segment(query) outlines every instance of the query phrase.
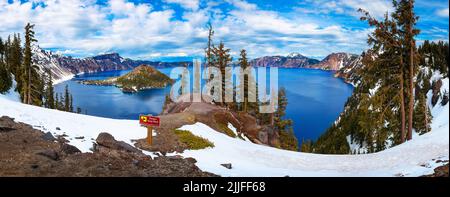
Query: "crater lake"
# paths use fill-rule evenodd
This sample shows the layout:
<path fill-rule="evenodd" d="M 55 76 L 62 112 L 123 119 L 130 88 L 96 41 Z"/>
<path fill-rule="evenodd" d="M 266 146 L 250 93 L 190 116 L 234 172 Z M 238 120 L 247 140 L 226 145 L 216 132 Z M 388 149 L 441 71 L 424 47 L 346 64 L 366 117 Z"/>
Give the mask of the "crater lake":
<path fill-rule="evenodd" d="M 286 88 L 288 103 L 286 113 L 286 118 L 293 120 L 293 128 L 296 136 L 300 142 L 304 139 L 308 139 L 315 140 L 329 128 L 338 117 L 343 110 L 345 103 L 353 90 L 353 86 L 344 82 L 344 80 L 339 78 L 335 78 L 332 71 L 296 68 L 278 68 L 278 86 Z M 66 84 L 73 97 L 73 104 L 74 108 L 80 107 L 83 114 L 118 119 L 133 119 L 137 120 L 140 114 L 151 114 L 156 115 L 162 112 L 162 108 L 165 100 L 165 95 L 170 93 L 170 86 L 160 89 L 152 89 L 140 91 L 136 93 L 123 93 L 119 88 L 112 86 L 107 86 L 85 85 L 78 82 L 81 80 L 97 80 L 124 75 L 131 70 L 125 70 L 121 71 L 108 71 L 95 73 L 81 74 L 76 76 L 72 79 L 55 85 L 55 92 L 63 95 Z M 170 72 L 172 68 L 157 69 L 169 76 Z"/>

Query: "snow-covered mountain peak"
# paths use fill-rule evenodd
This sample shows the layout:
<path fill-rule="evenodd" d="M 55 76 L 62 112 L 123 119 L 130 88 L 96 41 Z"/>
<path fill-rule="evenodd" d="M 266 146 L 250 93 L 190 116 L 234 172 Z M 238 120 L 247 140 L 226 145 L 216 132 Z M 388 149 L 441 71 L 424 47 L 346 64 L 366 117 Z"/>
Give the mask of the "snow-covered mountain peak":
<path fill-rule="evenodd" d="M 305 57 L 303 55 L 297 52 L 293 52 L 289 54 L 286 56 L 289 58 L 298 58 Z"/>

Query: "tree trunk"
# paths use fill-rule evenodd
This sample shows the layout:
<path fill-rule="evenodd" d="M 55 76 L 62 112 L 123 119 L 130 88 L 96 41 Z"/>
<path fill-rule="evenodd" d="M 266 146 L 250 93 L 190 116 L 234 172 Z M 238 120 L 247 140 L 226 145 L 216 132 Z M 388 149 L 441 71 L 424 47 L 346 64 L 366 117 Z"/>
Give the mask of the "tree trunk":
<path fill-rule="evenodd" d="M 413 8 L 412 1 L 410 0 L 409 3 L 410 9 L 409 11 L 411 14 L 410 18 L 411 22 L 409 22 L 409 28 L 408 26 L 410 37 L 411 35 L 410 46 L 410 52 L 409 57 L 410 55 L 409 70 L 409 78 L 410 82 L 409 86 L 410 90 L 409 107 L 408 128 L 407 140 L 411 140 L 412 138 L 413 116 L 414 104 L 414 43 L 412 22 L 413 18 L 412 14 L 413 12 Z"/>
<path fill-rule="evenodd" d="M 244 107 L 243 111 L 246 112 L 247 112 L 247 106 L 248 98 L 246 97 L 244 97 Z"/>
<path fill-rule="evenodd" d="M 428 108 L 426 102 L 424 102 L 425 114 L 425 121 L 424 119 L 425 123 L 425 128 L 426 132 L 429 132 L 428 127 L 429 129 L 428 124 Z"/>
<path fill-rule="evenodd" d="M 27 91 L 28 96 L 27 97 L 28 99 L 27 104 L 31 104 L 31 68 L 28 68 L 28 81 L 27 88 L 28 86 Z"/>
<path fill-rule="evenodd" d="M 401 67 L 400 82 L 400 98 L 401 102 L 400 106 L 401 110 L 401 142 L 402 144 L 405 140 L 406 135 L 405 130 L 406 119 L 405 114 L 405 109 L 404 92 L 404 84 L 403 67 L 403 57 L 401 60 L 402 69 Z"/>
<path fill-rule="evenodd" d="M 413 120 L 414 102 L 414 76 L 413 59 L 414 51 L 413 53 L 413 48 L 411 45 L 410 53 L 410 57 L 409 76 L 410 83 L 409 86 L 409 90 L 410 94 L 409 101 L 409 106 L 408 125 L 408 129 L 407 140 L 411 140 L 412 138 L 412 130 Z"/>

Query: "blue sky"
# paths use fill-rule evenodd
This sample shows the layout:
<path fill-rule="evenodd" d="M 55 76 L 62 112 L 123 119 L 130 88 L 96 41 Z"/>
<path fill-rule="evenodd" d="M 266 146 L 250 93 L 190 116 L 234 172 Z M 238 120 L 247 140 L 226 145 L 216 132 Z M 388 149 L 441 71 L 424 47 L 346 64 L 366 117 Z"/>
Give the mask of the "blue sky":
<path fill-rule="evenodd" d="M 117 52 L 126 57 L 137 59 L 166 60 L 166 61 L 185 60 L 203 56 L 203 49 L 206 45 L 207 31 L 206 25 L 210 20 L 215 30 L 214 42 L 223 41 L 227 47 L 231 49 L 233 56 L 237 56 L 240 49 L 246 49 L 251 58 L 269 55 L 286 55 L 293 52 L 320 59 L 333 52 L 347 52 L 359 54 L 368 47 L 366 43 L 367 35 L 371 30 L 365 22 L 359 20 L 358 8 L 367 9 L 373 16 L 380 17 L 388 11 L 392 11 L 391 0 L 241 0 L 215 0 L 211 1 L 199 0 L 102 0 L 0 0 L 0 36 L 4 38 L 9 34 L 23 31 L 23 26 L 28 22 L 36 23 L 36 34 L 40 46 L 58 53 L 79 57 L 84 57 L 111 52 Z M 417 38 L 419 43 L 425 40 L 448 40 L 449 19 L 448 0 L 416 0 L 416 12 L 420 18 L 418 26 L 422 31 Z"/>

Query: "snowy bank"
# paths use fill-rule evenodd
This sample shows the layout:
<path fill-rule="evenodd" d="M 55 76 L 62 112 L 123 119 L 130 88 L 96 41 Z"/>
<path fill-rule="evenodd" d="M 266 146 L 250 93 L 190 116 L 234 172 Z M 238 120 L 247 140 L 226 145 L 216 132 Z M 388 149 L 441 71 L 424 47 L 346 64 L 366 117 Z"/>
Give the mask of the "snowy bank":
<path fill-rule="evenodd" d="M 183 126 L 179 129 L 190 130 L 194 134 L 206 138 L 214 143 L 215 147 L 196 151 L 188 150 L 181 154 L 174 153 L 186 157 L 193 157 L 198 161 L 197 166 L 203 170 L 224 176 L 354 176 L 418 176 L 433 173 L 433 169 L 443 163 L 437 164 L 436 159 L 448 160 L 449 154 L 449 147 L 448 104 L 435 110 L 433 114 L 435 118 L 432 125 L 432 132 L 422 135 L 411 141 L 387 150 L 378 153 L 362 155 L 325 155 L 302 153 L 283 150 L 256 144 L 236 138 L 232 138 L 226 135 L 216 131 L 201 123 Z M 19 122 L 23 122 L 31 125 L 37 129 L 57 135 L 67 134 L 69 142 L 84 152 L 89 152 L 93 142 L 100 132 L 107 132 L 111 134 L 117 139 L 132 144 L 131 140 L 146 138 L 146 129 L 138 125 L 138 120 L 120 120 L 96 117 L 47 109 L 23 104 L 7 99 L 4 95 L 0 95 L 0 116 L 9 116 Z M 219 164 L 232 163 L 232 169 L 227 169 Z M 74 139 L 81 136 L 85 139 Z"/>
<path fill-rule="evenodd" d="M 126 143 L 133 144 L 130 140 L 146 138 L 147 133 L 147 129 L 140 126 L 137 120 L 120 120 L 97 117 L 49 109 L 23 104 L 18 102 L 12 101 L 4 95 L 0 95 L 0 116 L 8 116 L 14 118 L 16 122 L 21 122 L 32 125 L 36 129 L 46 132 L 50 132 L 54 135 L 67 135 L 66 139 L 70 140 L 69 144 L 73 145 L 80 149 L 83 152 L 90 152 L 90 149 L 99 133 L 104 132 L 110 133 L 112 135 L 118 140 L 125 141 Z M 82 139 L 74 139 L 77 137 L 85 137 Z"/>

